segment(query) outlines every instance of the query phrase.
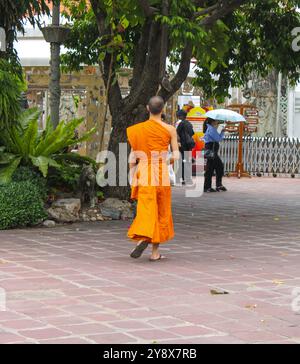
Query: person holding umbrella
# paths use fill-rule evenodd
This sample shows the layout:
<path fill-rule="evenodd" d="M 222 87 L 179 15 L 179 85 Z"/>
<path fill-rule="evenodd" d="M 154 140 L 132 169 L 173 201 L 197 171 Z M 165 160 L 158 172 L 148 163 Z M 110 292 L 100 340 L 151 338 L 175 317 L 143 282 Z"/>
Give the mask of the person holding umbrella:
<path fill-rule="evenodd" d="M 224 174 L 224 165 L 221 159 L 218 154 L 219 148 L 219 144 L 224 138 L 224 123 L 223 126 L 223 130 L 219 133 L 217 130 L 219 122 L 245 123 L 246 121 L 244 116 L 232 110 L 228 109 L 217 109 L 209 111 L 204 115 L 207 117 L 203 130 L 205 134 L 204 138 L 205 144 L 205 157 L 207 160 L 207 166 L 205 175 L 205 179 L 204 192 L 228 191 L 222 184 L 222 178 Z M 215 170 L 216 172 L 216 191 L 212 187 L 212 177 Z"/>
<path fill-rule="evenodd" d="M 228 191 L 222 184 L 222 180 L 224 173 L 224 165 L 221 159 L 218 154 L 219 149 L 220 145 L 219 144 L 224 138 L 225 134 L 224 125 L 220 134 L 217 129 L 218 129 L 219 121 L 208 117 L 205 122 L 203 127 L 205 146 L 205 157 L 207 160 L 206 170 L 205 175 L 204 192 L 213 192 Z M 212 178 L 215 170 L 216 174 L 216 189 L 212 188 Z"/>

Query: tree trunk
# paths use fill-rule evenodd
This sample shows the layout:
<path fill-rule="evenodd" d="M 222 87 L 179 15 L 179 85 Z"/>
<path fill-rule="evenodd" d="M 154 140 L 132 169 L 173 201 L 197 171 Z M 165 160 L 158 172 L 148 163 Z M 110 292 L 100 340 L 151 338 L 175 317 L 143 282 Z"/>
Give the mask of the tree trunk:
<path fill-rule="evenodd" d="M 125 187 L 124 184 L 124 173 L 128 176 L 129 169 L 128 168 L 128 158 L 130 151 L 130 147 L 127 142 L 127 137 L 126 130 L 130 125 L 147 120 L 149 115 L 144 105 L 139 105 L 136 110 L 126 112 L 126 114 L 122 109 L 118 112 L 114 112 L 112 121 L 113 127 L 110 138 L 108 150 L 111 152 L 113 152 L 116 158 L 117 166 L 117 186 L 107 186 L 103 189 L 106 196 L 120 198 L 118 199 L 128 200 L 130 197 L 130 187 L 128 179 Z M 126 156 L 123 148 L 120 153 L 119 146 L 120 148 L 120 143 L 123 143 L 122 149 L 126 143 L 127 147 L 127 153 Z M 120 174 L 121 168 L 123 173 L 122 182 L 120 179 Z"/>
<path fill-rule="evenodd" d="M 104 189 L 104 194 L 110 197 L 114 197 L 125 200 L 128 200 L 130 196 L 130 189 L 129 184 L 120 186 L 120 168 L 126 168 L 125 174 L 128 170 L 128 164 L 123 160 L 122 166 L 120 163 L 119 149 L 120 143 L 127 143 L 126 136 L 126 132 L 128 117 L 128 115 L 124 115 L 120 114 L 118 121 L 117 119 L 117 124 L 112 130 L 109 143 L 109 148 L 108 146 L 109 151 L 114 153 L 117 162 L 116 167 L 117 168 L 116 173 L 116 186 L 106 186 Z M 127 151 L 126 156 L 122 155 L 127 159 L 129 152 L 129 147 L 127 147 Z"/>

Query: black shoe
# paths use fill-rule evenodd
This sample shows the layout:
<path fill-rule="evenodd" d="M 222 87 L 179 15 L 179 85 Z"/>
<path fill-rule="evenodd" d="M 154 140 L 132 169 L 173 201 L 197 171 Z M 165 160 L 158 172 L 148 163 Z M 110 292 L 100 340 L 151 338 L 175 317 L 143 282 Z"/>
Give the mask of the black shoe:
<path fill-rule="evenodd" d="M 220 186 L 216 188 L 216 191 L 221 192 L 221 191 L 226 192 L 227 191 L 226 187 L 222 186 Z"/>
<path fill-rule="evenodd" d="M 209 189 L 204 189 L 204 192 L 208 193 L 217 192 L 216 190 L 212 188 L 207 188 Z"/>

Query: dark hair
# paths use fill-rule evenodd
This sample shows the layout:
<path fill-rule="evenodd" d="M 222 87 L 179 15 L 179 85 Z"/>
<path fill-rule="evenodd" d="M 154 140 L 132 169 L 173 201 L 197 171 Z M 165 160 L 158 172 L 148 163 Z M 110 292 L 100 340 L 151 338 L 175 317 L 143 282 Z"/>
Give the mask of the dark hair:
<path fill-rule="evenodd" d="M 215 121 L 214 119 L 208 117 L 205 121 L 203 125 L 203 133 L 206 133 L 208 126 L 209 125 L 213 124 L 211 123 Z"/>
<path fill-rule="evenodd" d="M 185 119 L 187 116 L 187 112 L 185 110 L 181 109 L 182 110 L 177 111 L 177 117 L 181 119 Z"/>
<path fill-rule="evenodd" d="M 165 103 L 162 97 L 158 96 L 153 96 L 149 101 L 148 105 L 150 113 L 154 115 L 159 115 L 163 111 L 165 104 Z"/>

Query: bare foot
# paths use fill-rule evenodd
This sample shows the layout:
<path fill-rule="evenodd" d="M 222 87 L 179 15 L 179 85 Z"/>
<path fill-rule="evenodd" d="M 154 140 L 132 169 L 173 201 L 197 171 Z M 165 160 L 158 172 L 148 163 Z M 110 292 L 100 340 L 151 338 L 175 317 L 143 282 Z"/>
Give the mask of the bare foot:
<path fill-rule="evenodd" d="M 166 257 L 161 255 L 160 253 L 159 255 L 155 255 L 154 257 L 153 255 L 148 259 L 152 262 L 154 262 L 166 259 Z"/>

